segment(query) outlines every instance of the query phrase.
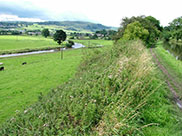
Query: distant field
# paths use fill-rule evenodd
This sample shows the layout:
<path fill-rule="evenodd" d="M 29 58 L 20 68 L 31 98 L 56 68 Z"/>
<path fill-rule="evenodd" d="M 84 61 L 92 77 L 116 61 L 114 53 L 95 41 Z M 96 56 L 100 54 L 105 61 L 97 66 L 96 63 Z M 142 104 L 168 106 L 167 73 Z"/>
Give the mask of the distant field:
<path fill-rule="evenodd" d="M 53 41 L 53 39 L 41 37 L 42 36 L 11 36 L 7 35 L 9 36 L 0 36 L 0 52 L 6 51 L 17 50 L 27 49 L 27 48 L 29 49 L 50 47 L 54 47 L 59 46 L 56 42 Z"/>
<path fill-rule="evenodd" d="M 111 40 L 74 40 L 74 42 L 77 42 L 82 44 L 88 47 L 89 46 L 97 46 L 98 45 L 109 46 L 113 45 L 113 41 Z"/>
<path fill-rule="evenodd" d="M 32 25 L 28 25 L 27 27 L 23 27 L 23 29 L 32 30 L 43 30 L 45 28 L 49 29 L 51 31 L 60 30 L 60 29 L 65 31 L 66 33 L 77 32 L 77 31 L 66 30 L 66 27 L 54 25 L 41 25 L 36 24 Z M 90 31 L 88 31 L 80 30 L 81 33 L 90 33 Z"/>
<path fill-rule="evenodd" d="M 41 36 L 11 36 L 7 35 L 9 36 L 0 36 L 0 54 L 4 54 L 13 53 L 21 52 L 29 50 L 47 48 L 59 47 L 59 46 L 53 39 L 49 38 L 45 38 Z M 113 43 L 113 41 L 109 40 L 74 40 L 74 42 L 81 43 L 86 46 L 88 47 L 89 46 L 103 45 L 105 46 L 112 45 Z"/>
<path fill-rule="evenodd" d="M 60 58 L 60 53 L 51 53 L 47 54 L 35 55 L 19 57 L 12 58 L 0 59 L 0 62 L 4 62 L 5 71 L 0 71 L 0 124 L 4 121 L 14 115 L 16 110 L 21 110 L 31 104 L 35 102 L 40 94 L 41 93 L 45 94 L 50 91 L 50 89 L 58 86 L 62 83 L 66 81 L 73 76 L 76 71 L 77 67 L 80 63 L 81 57 L 82 55 L 81 50 L 71 50 L 64 52 L 64 58 L 62 61 Z M 22 65 L 22 62 L 27 62 L 27 65 Z M 28 37 L 24 37 L 28 39 L 26 40 L 30 39 Z M 30 38 L 36 41 L 36 39 Z M 33 43 L 32 46 L 36 46 Z"/>

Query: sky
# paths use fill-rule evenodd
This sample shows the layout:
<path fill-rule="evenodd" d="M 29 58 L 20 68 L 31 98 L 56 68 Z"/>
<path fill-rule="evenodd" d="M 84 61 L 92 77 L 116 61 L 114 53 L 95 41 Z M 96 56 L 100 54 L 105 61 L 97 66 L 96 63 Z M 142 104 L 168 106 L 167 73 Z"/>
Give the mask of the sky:
<path fill-rule="evenodd" d="M 127 17 L 138 16 L 143 15 L 148 16 L 150 15 L 161 21 L 161 25 L 165 26 L 174 19 L 178 17 L 182 16 L 182 10 L 181 6 L 182 4 L 182 0 L 0 0 L 0 21 L 87 21 L 96 23 L 100 23 L 104 25 L 111 26 L 119 27 L 121 22 L 122 18 Z"/>

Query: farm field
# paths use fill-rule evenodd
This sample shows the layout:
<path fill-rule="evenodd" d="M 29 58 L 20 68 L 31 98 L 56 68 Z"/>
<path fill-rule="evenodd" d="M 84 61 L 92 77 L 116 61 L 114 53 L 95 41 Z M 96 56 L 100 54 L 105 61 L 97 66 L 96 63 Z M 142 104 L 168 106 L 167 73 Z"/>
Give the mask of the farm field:
<path fill-rule="evenodd" d="M 111 40 L 73 40 L 74 42 L 83 44 L 84 45 L 87 47 L 92 46 L 102 45 L 105 46 L 109 46 L 113 45 L 113 41 Z"/>
<path fill-rule="evenodd" d="M 42 48 L 53 47 L 57 47 L 59 46 L 56 42 L 55 43 L 53 39 L 49 38 L 45 38 L 41 36 L 0 36 L 0 54 L 10 51 L 8 52 L 14 52 L 18 50 L 22 50 Z"/>
<path fill-rule="evenodd" d="M 64 58 L 65 59 L 61 60 L 59 52 L 55 53 L 44 54 L 27 56 L 10 58 L 0 59 L 0 62 L 4 63 L 5 70 L 0 72 L 0 123 L 1 123 L 15 114 L 17 110 L 21 110 L 31 104 L 37 101 L 38 97 L 41 93 L 45 95 L 52 89 L 69 80 L 74 74 L 80 62 L 82 55 L 81 50 L 69 50 L 64 52 Z M 26 65 L 22 65 L 23 61 L 28 63 Z"/>
<path fill-rule="evenodd" d="M 64 58 L 62 61 L 59 52 L 55 53 L 42 54 L 17 57 L 0 59 L 0 62 L 4 63 L 5 71 L 1 71 L 0 82 L 0 102 L 1 100 L 0 107 L 0 123 L 1 123 L 13 115 L 14 115 L 16 110 L 20 110 L 29 105 L 35 102 L 40 94 L 41 93 L 46 94 L 52 89 L 65 82 L 71 77 L 73 76 L 76 71 L 76 69 L 80 63 L 82 55 L 83 55 L 81 50 L 69 50 L 64 52 Z M 17 50 L 25 48 L 29 48 L 31 49 L 44 47 L 46 44 L 50 47 L 58 45 L 51 39 L 38 36 L 0 36 L 0 52 L 7 49 L 11 51 Z M 88 41 L 90 45 L 112 45 L 112 41 L 101 40 L 76 40 L 76 42 L 84 44 L 88 47 Z M 26 65 L 22 65 L 23 61 L 28 63 Z"/>

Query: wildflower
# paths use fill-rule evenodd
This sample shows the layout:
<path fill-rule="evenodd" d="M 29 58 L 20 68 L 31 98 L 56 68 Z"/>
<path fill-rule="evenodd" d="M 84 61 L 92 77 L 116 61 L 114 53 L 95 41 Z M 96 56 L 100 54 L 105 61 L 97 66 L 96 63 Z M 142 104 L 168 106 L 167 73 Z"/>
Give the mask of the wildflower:
<path fill-rule="evenodd" d="M 49 125 L 48 124 L 44 124 L 43 127 L 48 127 Z"/>
<path fill-rule="evenodd" d="M 27 110 L 25 110 L 24 113 L 25 114 L 29 111 Z"/>
<path fill-rule="evenodd" d="M 112 75 L 110 75 L 107 77 L 111 79 L 112 77 Z"/>

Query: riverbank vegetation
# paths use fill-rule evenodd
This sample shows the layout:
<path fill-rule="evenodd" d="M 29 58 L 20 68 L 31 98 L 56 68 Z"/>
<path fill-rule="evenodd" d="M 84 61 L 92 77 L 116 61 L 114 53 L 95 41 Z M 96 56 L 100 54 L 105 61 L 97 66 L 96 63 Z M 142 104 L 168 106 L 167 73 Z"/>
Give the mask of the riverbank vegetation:
<path fill-rule="evenodd" d="M 163 31 L 163 35 L 164 47 L 168 50 L 173 54 L 174 54 L 176 58 L 182 60 L 182 17 L 180 17 L 173 20 L 173 21 L 169 23 L 169 26 L 166 26 Z"/>

